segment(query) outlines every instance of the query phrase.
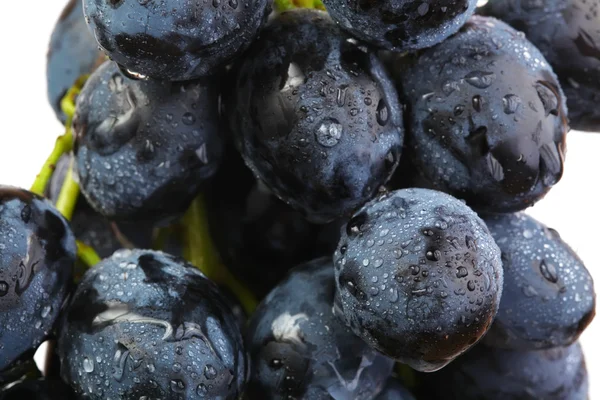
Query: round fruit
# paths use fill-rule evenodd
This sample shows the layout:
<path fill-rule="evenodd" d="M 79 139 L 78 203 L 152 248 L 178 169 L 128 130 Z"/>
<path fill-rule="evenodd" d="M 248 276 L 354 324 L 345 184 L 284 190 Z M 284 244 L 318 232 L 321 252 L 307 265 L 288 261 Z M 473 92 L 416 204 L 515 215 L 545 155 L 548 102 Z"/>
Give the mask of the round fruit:
<path fill-rule="evenodd" d="M 83 0 L 85 16 L 99 44 L 111 59 L 133 72 L 159 79 L 174 81 L 189 80 L 214 73 L 242 52 L 251 43 L 271 11 L 271 0 L 211 0 L 171 0 L 153 1 L 143 0 L 135 1 L 113 0 Z"/>
<path fill-rule="evenodd" d="M 88 30 L 83 14 L 82 0 L 69 0 L 54 28 L 50 41 L 47 57 L 47 67 L 46 72 L 48 96 L 49 101 L 58 119 L 62 122 L 66 122 L 66 116 L 62 111 L 60 103 L 67 92 L 80 76 L 89 74 L 104 61 L 105 57 L 98 47 L 93 35 Z"/>
<path fill-rule="evenodd" d="M 336 271 L 336 312 L 356 334 L 377 350 L 420 371 L 429 372 L 443 367 L 478 341 L 487 332 L 498 310 L 502 289 L 502 268 L 499 250 L 482 220 L 470 209 L 458 200 L 446 194 L 426 189 L 405 189 L 382 195 L 361 208 L 346 225 L 334 256 Z"/>
<path fill-rule="evenodd" d="M 257 399 L 343 399 L 370 400 L 380 392 L 392 371 L 393 361 L 377 353 L 342 324 L 331 311 L 335 292 L 334 269 L 330 258 L 320 258 L 294 268 L 284 280 L 261 303 L 252 317 L 246 338 L 252 362 L 251 375 L 248 391 L 249 397 Z"/>
<path fill-rule="evenodd" d="M 553 0 L 517 2 L 506 0 L 494 0 L 488 2 L 485 7 L 478 9 L 478 13 L 496 17 L 525 33 L 527 37 L 541 52 L 557 74 L 567 99 L 569 122 L 572 128 L 596 132 L 600 130 L 600 111 L 597 106 L 600 101 L 600 53 L 597 45 L 600 41 L 600 14 L 596 11 L 600 3 L 596 0 Z"/>
<path fill-rule="evenodd" d="M 567 347 L 558 347 L 553 349 L 533 351 L 520 351 L 491 348 L 479 345 L 441 371 L 428 376 L 425 385 L 432 393 L 427 398 L 450 400 L 505 400 L 509 399 L 530 400 L 588 400 L 588 377 L 584 358 L 579 342 Z"/>
<path fill-rule="evenodd" d="M 430 47 L 441 42 L 459 30 L 475 10 L 477 0 L 439 0 L 428 2 L 409 0 L 323 0 L 329 13 L 340 27 L 359 39 L 379 47 L 398 52 L 421 49 Z"/>
<path fill-rule="evenodd" d="M 73 267 L 77 251 L 74 237 L 67 222 L 49 202 L 25 190 L 0 185 L 0 371 L 25 358 L 33 356 L 33 352 L 52 332 L 57 318 L 70 289 L 73 275 Z"/>
<path fill-rule="evenodd" d="M 163 253 L 143 250 L 120 250 L 88 271 L 79 285 L 69 306 L 58 342 L 62 377 L 80 395 L 92 400 L 108 399 L 137 400 L 141 398 L 171 400 L 206 398 L 229 400 L 238 399 L 243 389 L 246 373 L 246 356 L 237 322 L 216 286 L 191 265 Z"/>
<path fill-rule="evenodd" d="M 275 18 L 249 50 L 239 66 L 229 108 L 236 144 L 247 164 L 274 194 L 315 222 L 323 223 L 347 215 L 370 199 L 391 176 L 399 160 L 403 139 L 402 110 L 397 101 L 397 94 L 375 54 L 340 31 L 324 12 L 304 9 L 286 12 Z"/>
<path fill-rule="evenodd" d="M 402 94 L 409 109 L 407 121 L 407 144 L 404 153 L 411 161 L 415 175 L 413 185 L 442 190 L 464 200 L 477 211 L 508 212 L 525 209 L 544 196 L 562 176 L 566 134 L 568 129 L 565 99 L 554 73 L 540 52 L 519 32 L 494 18 L 472 17 L 458 33 L 442 43 L 415 56 L 399 59 L 397 65 Z"/>
<path fill-rule="evenodd" d="M 77 98 L 77 106 L 72 128 L 76 136 L 75 151 L 78 174 L 82 192 L 92 207 L 107 218 L 162 222 L 184 212 L 193 198 L 198 194 L 204 181 L 215 173 L 222 157 L 223 140 L 218 113 L 218 89 L 215 83 L 197 81 L 182 83 L 173 83 L 150 80 L 134 80 L 123 75 L 114 62 L 105 62 L 90 78 Z"/>
<path fill-rule="evenodd" d="M 555 230 L 548 228 L 534 219 L 522 213 L 515 214 L 486 216 L 484 220 L 502 253 L 504 276 L 503 294 L 498 314 L 490 331 L 484 339 L 487 344 L 512 349 L 531 350 L 571 345 L 579 336 L 592 320 L 595 314 L 595 298 L 593 280 L 582 261 L 572 249 L 563 241 Z"/>

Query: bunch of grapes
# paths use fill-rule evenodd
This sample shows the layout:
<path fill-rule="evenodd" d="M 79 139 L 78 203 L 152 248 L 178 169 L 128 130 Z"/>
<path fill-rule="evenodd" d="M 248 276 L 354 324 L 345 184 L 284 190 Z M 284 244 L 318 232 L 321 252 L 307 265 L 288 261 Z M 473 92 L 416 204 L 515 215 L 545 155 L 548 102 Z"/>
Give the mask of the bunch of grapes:
<path fill-rule="evenodd" d="M 57 23 L 49 47 L 47 71 L 49 102 L 66 129 L 29 190 L 0 185 L 0 400 L 276 400 L 587 400 L 589 380 L 578 338 L 595 316 L 594 282 L 582 261 L 555 230 L 521 212 L 543 198 L 562 177 L 569 126 L 582 130 L 600 130 L 599 25 L 596 1 L 574 0 L 523 1 L 495 0 L 476 10 L 476 0 L 88 0 L 70 0 Z M 32 358 L 43 342 L 47 343 L 43 374 Z"/>

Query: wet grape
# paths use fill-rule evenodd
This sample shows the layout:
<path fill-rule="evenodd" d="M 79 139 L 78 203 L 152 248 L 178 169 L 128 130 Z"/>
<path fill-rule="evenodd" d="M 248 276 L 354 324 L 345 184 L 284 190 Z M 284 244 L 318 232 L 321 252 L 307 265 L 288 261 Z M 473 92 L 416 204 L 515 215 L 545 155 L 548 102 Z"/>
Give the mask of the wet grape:
<path fill-rule="evenodd" d="M 324 223 L 349 214 L 374 195 L 389 178 L 398 164 L 403 140 L 402 110 L 398 103 L 395 89 L 375 54 L 340 31 L 325 13 L 313 10 L 295 10 L 283 13 L 273 19 L 261 36 L 251 47 L 238 68 L 228 109 L 236 145 L 248 165 L 273 193 L 314 222 Z"/>
<path fill-rule="evenodd" d="M 564 96 L 550 66 L 538 50 L 519 33 L 507 25 L 495 19 L 475 16 L 455 35 L 442 43 L 417 55 L 398 58 L 394 69 L 405 101 L 409 110 L 407 121 L 407 142 L 404 153 L 412 165 L 412 170 L 399 169 L 398 173 L 410 176 L 412 186 L 427 187 L 444 191 L 464 200 L 477 211 L 504 212 L 523 210 L 542 198 L 561 178 L 566 147 L 567 113 Z"/>
<path fill-rule="evenodd" d="M 356 212 L 344 227 L 339 245 L 334 255 L 336 274 L 336 312 L 356 334 L 377 350 L 415 369 L 426 372 L 440 369 L 481 339 L 491 325 L 500 304 L 503 276 L 499 250 L 482 220 L 470 209 L 458 200 L 444 193 L 425 189 L 405 189 L 385 194 L 375 199 Z"/>
<path fill-rule="evenodd" d="M 143 397 L 173 400 L 202 397 L 229 400 L 237 399 L 244 389 L 246 372 L 246 356 L 237 322 L 216 286 L 195 268 L 181 260 L 163 253 L 143 250 L 120 250 L 88 271 L 76 291 L 69 305 L 58 342 L 62 377 L 79 394 L 93 400 L 116 398 L 127 400 L 138 400 Z"/>

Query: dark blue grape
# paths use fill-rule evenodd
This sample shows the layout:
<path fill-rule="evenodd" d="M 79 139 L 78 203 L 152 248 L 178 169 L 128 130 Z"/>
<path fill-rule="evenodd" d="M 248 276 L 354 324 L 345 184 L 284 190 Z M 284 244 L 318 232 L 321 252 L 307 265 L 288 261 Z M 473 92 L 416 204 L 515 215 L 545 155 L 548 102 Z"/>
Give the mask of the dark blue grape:
<path fill-rule="evenodd" d="M 461 27 L 474 12 L 477 0 L 440 0 L 433 2 L 428 2 L 409 0 L 323 0 L 328 12 L 341 28 L 347 31 L 355 37 L 372 45 L 398 52 L 427 48 L 439 43 L 453 34 Z"/>
<path fill-rule="evenodd" d="M 76 250 L 75 239 L 67 222 L 49 202 L 25 190 L 0 185 L 0 371 L 5 370 L 15 363 L 30 357 L 40 344 L 53 333 L 55 322 L 71 287 Z"/>
<path fill-rule="evenodd" d="M 99 44 L 110 57 L 125 68 L 134 72 L 160 79 L 175 81 L 189 80 L 214 73 L 242 52 L 252 42 L 271 11 L 271 0 L 253 0 L 249 1 L 235 0 L 164 0 L 160 1 L 140 0 L 129 1 L 119 0 L 83 0 L 85 16 Z"/>
<path fill-rule="evenodd" d="M 228 112 L 230 116 L 236 144 L 247 164 L 274 194 L 315 222 L 329 222 L 341 216 L 346 216 L 373 196 L 392 174 L 399 160 L 403 138 L 402 109 L 398 103 L 395 89 L 375 54 L 340 31 L 325 13 L 313 10 L 296 10 L 282 13 L 274 19 L 248 51 L 238 68 Z"/>
<path fill-rule="evenodd" d="M 251 375 L 248 391 L 250 398 L 265 400 L 273 399 L 336 400 L 370 400 L 381 391 L 392 371 L 393 361 L 377 353 L 342 324 L 331 311 L 335 292 L 334 269 L 330 258 L 320 258 L 292 269 L 287 277 L 262 302 L 251 319 L 246 339 L 252 362 Z"/>
<path fill-rule="evenodd" d="M 216 82 L 193 81 L 179 84 L 149 80 L 134 80 L 123 75 L 114 62 L 105 62 L 90 78 L 77 99 L 77 107 L 73 127 L 76 136 L 75 151 L 78 174 L 82 192 L 93 208 L 107 218 L 140 221 L 162 222 L 183 213 L 193 198 L 198 194 L 204 181 L 215 173 L 222 157 L 223 140 L 218 113 L 218 87 Z"/>
<path fill-rule="evenodd" d="M 538 50 L 519 33 L 507 25 L 495 19 L 474 16 L 458 33 L 442 43 L 415 56 L 400 58 L 396 66 L 401 91 L 409 110 L 407 120 L 407 143 L 404 153 L 412 163 L 412 170 L 398 169 L 400 174 L 414 174 L 411 184 L 444 191 L 467 201 L 470 206 L 479 211 L 508 212 L 525 209 L 543 197 L 562 177 L 567 127 L 567 112 L 564 95 L 551 68 Z"/>
<path fill-rule="evenodd" d="M 63 379 L 70 384 L 78 394 L 92 400 L 108 399 L 137 400 L 141 398 L 171 400 L 197 399 L 201 398 L 231 400 L 238 399 L 243 390 L 246 373 L 246 356 L 237 322 L 216 286 L 195 268 L 179 259 L 159 252 L 140 250 L 120 250 L 88 271 L 79 285 L 68 308 L 58 343 Z"/>
<path fill-rule="evenodd" d="M 555 230 L 548 228 L 534 219 L 522 213 L 515 214 L 486 216 L 484 219 L 502 253 L 504 276 L 503 294 L 498 314 L 490 331 L 485 338 L 486 344 L 507 348 L 529 350 L 566 346 L 576 341 L 579 336 L 592 320 L 595 314 L 595 298 L 593 280 L 582 261 L 572 249 L 563 241 Z"/>
<path fill-rule="evenodd" d="M 600 101 L 600 51 L 598 47 L 600 40 L 600 15 L 597 10 L 600 3 L 596 0 L 554 0 L 532 1 L 494 0 L 488 2 L 485 6 L 476 11 L 481 14 L 492 16 L 504 21 L 518 30 L 524 32 L 529 40 L 536 45 L 557 74 L 567 99 L 569 123 L 575 130 L 600 131 L 600 113 L 597 106 Z"/>
<path fill-rule="evenodd" d="M 67 119 L 61 109 L 60 102 L 67 92 L 80 76 L 90 73 L 105 60 L 104 53 L 98 50 L 98 46 L 93 36 L 88 30 L 83 13 L 82 0 L 70 0 L 64 9 L 54 28 L 50 41 L 47 57 L 46 75 L 47 83 L 48 99 L 58 119 L 64 123 Z"/>
<path fill-rule="evenodd" d="M 440 371 L 426 376 L 425 386 L 429 392 L 424 398 L 429 399 L 462 400 L 588 400 L 588 377 L 584 357 L 579 342 L 567 347 L 559 347 L 547 350 L 527 351 L 506 350 L 479 345 Z"/>
<path fill-rule="evenodd" d="M 343 230 L 339 246 L 334 255 L 336 271 L 336 312 L 356 334 L 377 350 L 420 371 L 433 371 L 443 367 L 482 338 L 491 325 L 499 306 L 503 280 L 500 252 L 483 221 L 462 202 L 446 194 L 426 189 L 406 189 L 385 194 L 368 203 L 354 214 Z"/>

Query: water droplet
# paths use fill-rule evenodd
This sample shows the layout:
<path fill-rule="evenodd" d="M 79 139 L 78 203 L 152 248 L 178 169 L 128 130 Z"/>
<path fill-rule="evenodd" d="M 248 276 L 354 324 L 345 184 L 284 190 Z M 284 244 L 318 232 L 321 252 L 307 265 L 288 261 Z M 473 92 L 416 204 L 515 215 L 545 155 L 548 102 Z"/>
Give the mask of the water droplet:
<path fill-rule="evenodd" d="M 215 378 L 217 376 L 217 372 L 215 368 L 211 365 L 206 365 L 205 367 L 204 374 L 206 378 L 210 380 Z"/>
<path fill-rule="evenodd" d="M 549 176 L 554 181 L 556 180 L 556 176 L 562 173 L 563 164 L 561 155 L 560 155 L 556 145 L 552 142 L 550 143 L 544 143 L 539 149 L 541 161 L 546 168 L 549 173 L 545 174 Z"/>
<path fill-rule="evenodd" d="M 238 4 L 238 0 L 229 0 L 229 4 L 231 8 L 236 9 L 237 9 L 239 2 Z"/>
<path fill-rule="evenodd" d="M 544 278 L 550 282 L 555 283 L 558 281 L 557 271 L 554 265 L 549 263 L 546 263 L 544 259 L 540 263 L 539 268 L 541 273 Z"/>
<path fill-rule="evenodd" d="M 360 213 L 360 214 L 353 216 L 348 223 L 346 227 L 346 232 L 348 236 L 352 236 L 357 235 L 360 231 L 362 227 L 363 224 L 365 224 L 367 217 L 366 213 Z"/>
<path fill-rule="evenodd" d="M 463 105 L 457 105 L 454 109 L 454 116 L 460 116 L 464 112 L 465 108 Z"/>
<path fill-rule="evenodd" d="M 113 362 L 112 375 L 114 379 L 120 382 L 123 377 L 125 369 L 126 361 L 129 355 L 129 350 L 123 345 L 119 343 L 116 351 L 113 358 Z"/>
<path fill-rule="evenodd" d="M 493 82 L 496 77 L 494 73 L 490 72 L 480 71 L 475 71 L 468 73 L 465 77 L 466 82 L 475 87 L 480 89 L 484 89 L 490 86 Z"/>
<path fill-rule="evenodd" d="M 453 81 L 446 81 L 442 86 L 442 92 L 447 96 L 448 96 L 455 91 L 459 91 L 460 89 L 459 85 L 457 82 Z"/>
<path fill-rule="evenodd" d="M 383 260 L 381 259 L 376 259 L 374 263 L 374 267 L 377 268 L 381 267 L 383 264 Z"/>
<path fill-rule="evenodd" d="M 428 13 L 429 9 L 429 4 L 425 2 L 423 2 L 418 6 L 417 11 L 420 16 L 424 16 Z"/>
<path fill-rule="evenodd" d="M 0 297 L 4 297 L 7 293 L 8 295 L 9 287 L 8 283 L 4 281 L 0 281 Z"/>
<path fill-rule="evenodd" d="M 527 229 L 525 231 L 524 229 L 523 235 L 525 238 L 530 239 L 533 237 L 533 232 L 531 230 Z"/>
<path fill-rule="evenodd" d="M 556 94 L 554 89 L 550 87 L 547 83 L 541 81 L 535 84 L 538 95 L 543 106 L 545 111 L 545 116 L 548 116 L 549 114 L 558 115 L 559 102 L 558 95 Z"/>
<path fill-rule="evenodd" d="M 206 385 L 201 383 L 197 386 L 196 391 L 197 395 L 201 397 L 205 397 L 206 396 L 208 392 L 208 387 L 207 389 Z"/>
<path fill-rule="evenodd" d="M 411 272 L 412 275 L 418 275 L 420 271 L 420 267 L 417 265 L 411 265 L 409 268 Z"/>
<path fill-rule="evenodd" d="M 497 181 L 500 182 L 500 181 L 504 180 L 504 169 L 498 160 L 490 153 L 488 153 L 487 158 L 486 156 L 488 170 L 493 178 Z"/>
<path fill-rule="evenodd" d="M 180 372 L 182 368 L 181 364 L 176 362 L 176 363 L 173 364 L 172 368 L 173 372 L 177 372 L 176 373 Z"/>
<path fill-rule="evenodd" d="M 83 368 L 85 372 L 90 373 L 94 371 L 94 361 L 86 357 L 84 357 L 83 362 Z"/>
<path fill-rule="evenodd" d="M 467 284 L 467 287 L 469 291 L 474 291 L 475 289 L 475 283 L 471 280 L 469 280 Z"/>
<path fill-rule="evenodd" d="M 366 97 L 364 100 L 365 105 L 370 106 L 372 103 L 372 99 L 370 97 Z"/>
<path fill-rule="evenodd" d="M 483 108 L 483 107 L 486 103 L 484 98 L 479 95 L 475 95 L 472 99 L 472 105 L 475 111 L 480 112 Z"/>
<path fill-rule="evenodd" d="M 431 250 L 426 252 L 426 258 L 431 261 L 439 261 L 441 258 L 441 253 L 439 250 L 435 250 L 431 251 Z"/>
<path fill-rule="evenodd" d="M 115 73 L 108 82 L 108 87 L 110 91 L 114 93 L 121 93 L 124 87 L 124 82 L 123 78 L 121 74 Z"/>
<path fill-rule="evenodd" d="M 339 107 L 343 107 L 345 105 L 346 99 L 347 85 L 342 85 L 337 89 L 336 98 L 336 102 Z"/>
<path fill-rule="evenodd" d="M 26 204 L 22 209 L 21 212 L 21 218 L 24 223 L 28 223 L 30 219 L 31 215 L 31 209 L 30 205 Z"/>
<path fill-rule="evenodd" d="M 42 308 L 41 315 L 42 318 L 47 318 L 50 313 L 52 310 L 52 306 L 48 305 L 47 305 Z"/>
<path fill-rule="evenodd" d="M 196 122 L 196 118 L 192 113 L 188 112 L 186 112 L 182 117 L 182 121 L 184 124 L 189 126 L 192 125 Z"/>
<path fill-rule="evenodd" d="M 340 141 L 342 134 L 343 129 L 341 124 L 337 120 L 328 118 L 323 121 L 320 125 L 315 134 L 317 139 L 318 143 L 326 147 L 333 147 Z"/>
<path fill-rule="evenodd" d="M 376 115 L 376 119 L 379 125 L 384 126 L 388 123 L 389 117 L 389 111 L 387 106 L 384 100 L 380 98 L 380 100 L 377 107 Z"/>
<path fill-rule="evenodd" d="M 462 267 L 458 267 L 457 270 L 456 274 L 457 278 L 463 278 L 467 276 L 468 275 L 468 271 L 465 267 L 461 266 Z"/>
<path fill-rule="evenodd" d="M 534 297 L 538 295 L 538 293 L 531 285 L 527 285 L 522 288 L 522 290 L 523 294 L 527 297 Z"/>
<path fill-rule="evenodd" d="M 506 114 L 512 114 L 516 112 L 521 103 L 521 99 L 517 96 L 513 94 L 509 94 L 503 97 L 503 109 Z"/>
<path fill-rule="evenodd" d="M 178 379 L 175 379 L 170 381 L 170 388 L 173 392 L 180 393 L 184 392 L 185 388 L 185 385 L 183 381 Z"/>
<path fill-rule="evenodd" d="M 204 143 L 195 151 L 196 155 L 201 162 L 206 165 L 209 161 L 207 148 L 206 143 Z"/>

